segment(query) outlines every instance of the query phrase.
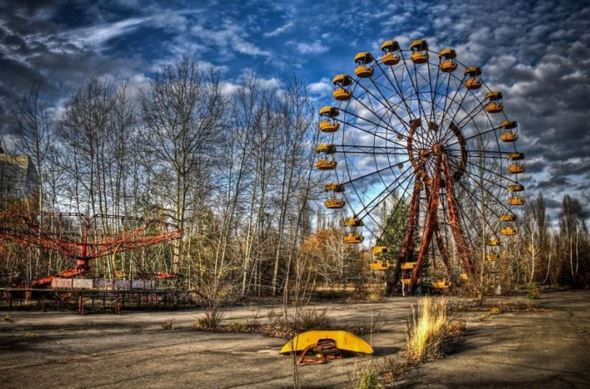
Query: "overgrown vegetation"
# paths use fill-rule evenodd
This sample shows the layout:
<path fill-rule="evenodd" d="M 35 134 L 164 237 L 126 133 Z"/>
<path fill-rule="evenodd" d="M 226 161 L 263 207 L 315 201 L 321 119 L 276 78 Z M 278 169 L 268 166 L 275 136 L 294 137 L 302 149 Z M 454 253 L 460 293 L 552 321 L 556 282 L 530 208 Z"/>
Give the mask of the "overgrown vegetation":
<path fill-rule="evenodd" d="M 412 306 L 412 314 L 408 323 L 406 356 L 409 363 L 413 363 L 441 358 L 445 353 L 449 351 L 449 346 L 462 334 L 465 329 L 465 323 L 458 320 L 454 320 L 450 312 L 448 299 L 444 298 L 439 298 L 423 297 L 419 301 L 417 306 Z"/>
<path fill-rule="evenodd" d="M 379 389 L 383 388 L 382 381 L 378 370 L 375 365 L 371 362 L 367 363 L 359 363 L 353 372 L 351 381 L 355 384 L 355 389 Z"/>

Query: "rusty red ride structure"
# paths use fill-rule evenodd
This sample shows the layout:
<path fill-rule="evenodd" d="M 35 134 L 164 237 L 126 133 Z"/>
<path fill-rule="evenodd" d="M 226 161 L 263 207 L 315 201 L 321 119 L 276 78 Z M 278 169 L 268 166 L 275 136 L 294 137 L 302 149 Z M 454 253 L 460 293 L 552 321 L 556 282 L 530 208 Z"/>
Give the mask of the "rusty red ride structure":
<path fill-rule="evenodd" d="M 56 213 L 42 212 L 29 216 L 15 213 L 5 212 L 1 215 L 0 236 L 0 241 L 10 241 L 29 248 L 35 247 L 56 252 L 74 261 L 74 266 L 55 274 L 31 280 L 29 287 L 45 287 L 51 284 L 53 278 L 72 278 L 84 275 L 91 270 L 91 261 L 101 257 L 127 252 L 179 239 L 183 233 L 175 225 L 157 220 L 131 217 L 108 215 L 96 215 L 90 216 L 79 213 Z M 167 272 L 151 273 L 152 278 L 166 279 L 177 276 Z"/>

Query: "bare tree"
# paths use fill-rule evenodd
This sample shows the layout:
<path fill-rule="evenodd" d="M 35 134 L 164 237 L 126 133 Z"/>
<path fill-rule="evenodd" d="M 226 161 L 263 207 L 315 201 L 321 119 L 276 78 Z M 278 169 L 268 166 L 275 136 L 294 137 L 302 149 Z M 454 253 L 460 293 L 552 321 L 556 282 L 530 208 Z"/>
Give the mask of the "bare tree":
<path fill-rule="evenodd" d="M 180 228 L 184 229 L 188 211 L 190 206 L 188 201 L 192 193 L 197 193 L 196 199 L 204 196 L 209 188 L 210 172 L 223 125 L 225 102 L 220 92 L 218 74 L 205 72 L 200 69 L 195 61 L 184 56 L 177 64 L 163 66 L 159 73 L 151 83 L 150 89 L 142 98 L 141 105 L 145 128 L 143 134 L 145 142 L 146 160 L 153 175 L 162 207 L 171 211 L 170 216 Z M 180 269 L 184 238 L 173 243 L 172 271 L 176 273 Z"/>

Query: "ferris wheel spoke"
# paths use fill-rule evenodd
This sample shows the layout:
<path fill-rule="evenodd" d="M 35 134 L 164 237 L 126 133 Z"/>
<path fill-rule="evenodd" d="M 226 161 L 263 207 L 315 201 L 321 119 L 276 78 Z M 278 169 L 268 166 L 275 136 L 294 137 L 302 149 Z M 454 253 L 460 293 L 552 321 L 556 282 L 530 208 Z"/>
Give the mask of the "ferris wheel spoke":
<path fill-rule="evenodd" d="M 500 127 L 495 127 L 482 131 L 484 132 L 479 132 L 479 130 L 478 129 L 478 133 L 468 137 L 464 138 L 463 141 L 467 142 L 468 140 L 483 136 L 484 135 L 488 134 L 488 133 L 496 131 L 502 128 L 502 127 L 498 126 Z M 459 141 L 455 141 L 455 142 L 447 144 L 446 146 L 452 146 L 457 144 L 461 142 Z"/>
<path fill-rule="evenodd" d="M 398 155 L 402 156 L 403 155 L 407 155 L 407 153 L 401 153 L 403 152 L 397 153 L 389 152 L 385 151 L 379 152 L 381 151 L 355 151 L 351 150 L 347 151 L 339 151 L 337 150 L 333 153 L 340 154 L 352 154 L 373 155 Z"/>
<path fill-rule="evenodd" d="M 409 169 L 408 167 L 404 173 L 398 176 L 398 180 L 392 181 L 392 183 L 387 187 L 378 195 L 375 197 L 356 214 L 361 220 L 368 215 L 377 207 L 387 198 L 391 195 L 391 193 L 399 188 L 413 176 L 412 174 L 406 175 L 403 180 L 399 181 L 400 178 L 404 176 Z M 398 184 L 394 188 L 390 190 L 390 189 L 393 184 Z M 387 192 L 386 196 L 382 196 L 382 195 Z M 362 217 L 361 215 L 364 211 L 365 213 Z M 380 199 L 378 198 L 383 197 Z M 373 205 L 371 204 L 376 203 Z"/>
<path fill-rule="evenodd" d="M 444 101 L 442 109 L 441 122 L 440 120 L 439 128 L 441 128 L 444 122 L 445 116 L 446 116 L 447 104 L 450 86 L 451 77 L 451 73 L 449 72 L 448 74 L 446 86 L 446 90 L 444 96 Z M 453 100 L 454 98 L 458 90 L 457 88 L 455 91 L 455 95 L 453 96 Z"/>
<path fill-rule="evenodd" d="M 360 176 L 359 177 L 351 178 L 347 181 L 340 183 L 344 185 L 354 182 L 368 177 L 372 175 L 380 173 L 389 169 L 392 169 L 401 163 L 403 164 L 404 163 L 409 161 L 409 159 L 393 164 L 390 164 L 390 165 Z M 407 168 L 402 172 L 405 172 L 401 174 L 397 177 L 401 177 L 412 165 L 409 165 L 411 166 Z"/>
<path fill-rule="evenodd" d="M 409 107 L 405 99 L 404 98 L 404 94 L 402 89 L 398 81 L 393 68 L 389 68 L 395 80 L 396 85 L 393 84 L 387 73 L 377 61 L 378 67 L 395 92 L 400 98 L 400 102 L 398 105 L 403 103 L 405 107 L 407 113 L 410 120 L 412 119 L 412 112 Z M 396 87 L 397 84 L 397 89 Z"/>
<path fill-rule="evenodd" d="M 458 207 L 460 223 L 464 228 L 461 229 L 464 233 L 464 236 L 466 236 L 469 242 L 471 250 L 475 247 L 474 240 L 471 234 L 471 231 L 475 231 L 476 225 L 463 209 L 462 207 Z"/>
<path fill-rule="evenodd" d="M 404 127 L 404 129 L 407 129 L 407 126 L 403 119 L 397 115 L 393 108 L 385 104 L 378 99 L 371 91 L 362 84 L 357 84 L 367 92 L 367 94 L 371 96 L 379 102 L 383 107 L 387 109 L 389 107 L 390 112 L 391 112 L 397 117 L 400 122 Z M 374 124 L 381 127 L 393 132 L 397 135 L 407 139 L 407 136 L 403 134 L 391 127 L 373 123 Z M 375 112 L 366 106 L 361 100 L 354 96 L 353 97 L 354 99 L 367 109 L 375 116 L 378 116 Z M 377 88 L 380 93 L 382 91 Z M 369 121 L 367 118 L 363 120 Z"/>
<path fill-rule="evenodd" d="M 381 90 L 377 86 L 374 80 L 372 78 L 371 81 L 375 87 L 376 88 L 387 103 L 387 105 L 390 109 L 391 112 L 398 120 L 403 126 L 406 131 L 408 131 L 408 126 L 403 119 L 399 116 L 395 110 L 390 104 L 388 100 L 383 94 Z M 407 140 L 407 136 L 400 133 L 396 131 L 396 134 L 403 136 Z M 401 97 L 403 101 L 403 96 L 401 96 Z"/>
<path fill-rule="evenodd" d="M 489 183 L 505 190 L 506 189 L 505 185 L 503 185 L 499 183 L 498 182 L 482 176 L 479 176 L 488 183 Z M 475 178 L 468 172 L 464 175 L 472 179 L 473 180 L 475 180 Z M 458 166 L 456 163 L 450 162 L 453 166 L 458 168 Z"/>
<path fill-rule="evenodd" d="M 499 219 L 499 215 L 493 210 L 488 206 L 487 206 L 485 202 L 481 202 L 471 191 L 464 187 L 462 183 L 458 183 L 465 191 L 465 192 L 477 211 L 479 212 L 484 222 L 490 230 L 493 235 L 497 236 L 496 229 L 497 231 L 497 226 L 492 226 L 489 222 L 484 211 L 484 207 L 492 213 L 492 215 Z M 481 209 L 478 205 L 478 202 L 484 206 Z"/>
<path fill-rule="evenodd" d="M 454 123 L 457 114 L 461 109 L 466 97 L 469 93 L 469 90 L 466 90 L 462 95 L 458 105 L 453 111 L 453 115 L 449 122 Z M 461 90 L 461 88 L 457 88 L 448 106 L 443 113 L 443 118 L 440 125 L 442 127 L 444 123 L 444 115 L 445 117 L 447 112 L 451 109 L 452 105 L 456 100 L 457 95 Z M 439 143 L 443 143 L 449 134 L 452 134 L 452 131 L 449 126 L 445 131 L 439 138 Z"/>
<path fill-rule="evenodd" d="M 468 159 L 467 162 L 467 164 L 469 164 L 493 174 L 499 177 L 512 183 L 518 183 L 518 182 L 507 177 L 493 170 L 491 170 L 475 163 L 476 162 L 473 162 Z"/>
<path fill-rule="evenodd" d="M 390 215 L 381 231 L 381 233 L 377 241 L 377 243 L 381 241 L 386 232 L 388 227 L 392 221 L 397 215 L 398 210 L 400 206 L 405 200 L 408 190 L 410 186 L 409 182 L 404 188 L 403 192 L 402 192 L 401 196 L 397 197 L 397 203 Z"/>
<path fill-rule="evenodd" d="M 338 122 L 364 132 L 370 135 L 395 144 L 397 146 L 387 146 L 394 149 L 397 148 L 405 150 L 405 146 L 396 142 L 391 139 L 376 133 L 360 127 L 356 125 L 341 119 L 336 118 L 335 120 Z M 342 110 L 346 113 L 358 118 L 367 121 L 371 122 L 366 119 L 354 114 L 344 110 Z M 383 127 L 372 122 L 370 123 L 376 126 L 376 127 L 383 128 Z"/>

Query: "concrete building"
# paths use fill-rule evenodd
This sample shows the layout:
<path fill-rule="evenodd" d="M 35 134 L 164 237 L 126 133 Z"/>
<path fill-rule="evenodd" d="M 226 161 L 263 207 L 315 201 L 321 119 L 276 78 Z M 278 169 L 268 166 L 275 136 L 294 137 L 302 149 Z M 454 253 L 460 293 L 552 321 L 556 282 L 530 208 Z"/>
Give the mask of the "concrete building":
<path fill-rule="evenodd" d="M 0 148 L 0 200 L 22 199 L 32 194 L 37 190 L 38 180 L 36 170 L 30 158 L 26 155 L 16 155 L 4 153 Z"/>

